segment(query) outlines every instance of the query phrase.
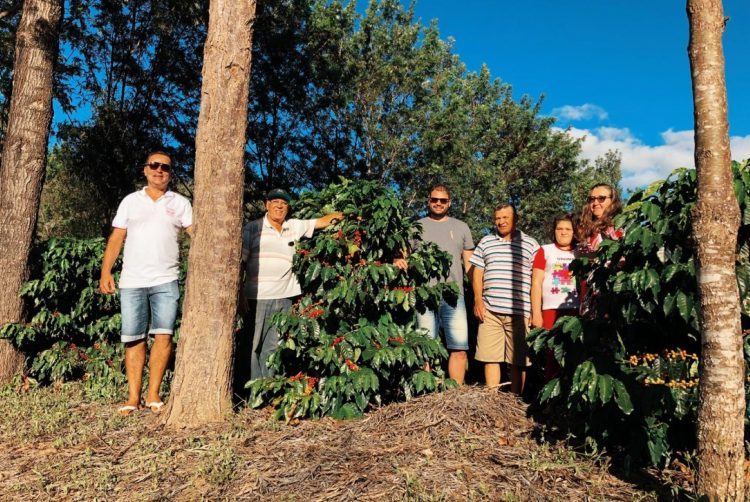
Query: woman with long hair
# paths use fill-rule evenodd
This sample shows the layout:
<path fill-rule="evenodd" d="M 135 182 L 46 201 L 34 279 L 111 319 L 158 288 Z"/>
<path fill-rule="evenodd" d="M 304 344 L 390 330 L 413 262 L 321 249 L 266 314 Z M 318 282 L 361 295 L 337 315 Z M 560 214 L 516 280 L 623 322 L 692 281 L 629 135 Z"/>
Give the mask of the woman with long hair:
<path fill-rule="evenodd" d="M 586 254 L 591 254 L 597 250 L 604 238 L 619 240 L 622 236 L 622 231 L 614 228 L 613 218 L 621 212 L 622 204 L 619 194 L 616 188 L 609 184 L 602 183 L 594 185 L 590 190 L 588 198 L 582 210 L 578 228 L 579 251 Z"/>
<path fill-rule="evenodd" d="M 622 204 L 617 189 L 611 185 L 604 183 L 598 183 L 591 188 L 586 203 L 583 208 L 578 226 L 578 255 L 592 257 L 605 238 L 619 240 L 623 235 L 623 231 L 614 227 L 613 218 L 622 211 Z M 580 307 L 581 315 L 585 316 L 592 315 L 597 294 L 588 285 L 588 280 L 580 280 Z"/>

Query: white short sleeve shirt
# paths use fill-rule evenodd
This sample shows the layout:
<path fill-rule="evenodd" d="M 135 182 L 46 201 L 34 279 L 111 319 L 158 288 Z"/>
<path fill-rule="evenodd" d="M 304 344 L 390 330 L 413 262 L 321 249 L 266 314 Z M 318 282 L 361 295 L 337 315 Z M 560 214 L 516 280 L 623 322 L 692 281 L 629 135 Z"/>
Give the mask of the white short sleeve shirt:
<path fill-rule="evenodd" d="M 148 196 L 144 189 L 126 196 L 120 204 L 111 226 L 127 230 L 124 248 L 122 272 L 119 283 L 120 288 L 139 288 L 155 286 L 177 280 L 179 275 L 179 257 L 178 238 L 180 230 L 192 226 L 192 210 L 190 202 L 185 197 L 168 190 L 164 195 L 155 201 Z"/>
<path fill-rule="evenodd" d="M 245 281 L 245 292 L 248 299 L 278 299 L 294 297 L 301 294 L 301 287 L 292 269 L 292 262 L 295 251 L 295 242 L 302 238 L 309 238 L 314 234 L 316 219 L 308 220 L 291 219 L 284 222 L 280 232 L 275 229 L 265 215 L 260 225 L 248 224 L 243 233 L 243 260 L 248 261 L 248 273 Z"/>

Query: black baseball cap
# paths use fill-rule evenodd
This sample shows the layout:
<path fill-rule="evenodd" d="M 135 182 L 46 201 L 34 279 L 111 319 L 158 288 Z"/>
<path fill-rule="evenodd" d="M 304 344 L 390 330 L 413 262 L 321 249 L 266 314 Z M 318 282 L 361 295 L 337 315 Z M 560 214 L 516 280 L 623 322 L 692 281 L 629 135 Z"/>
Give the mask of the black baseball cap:
<path fill-rule="evenodd" d="M 291 198 L 290 194 L 286 191 L 282 189 L 273 189 L 269 191 L 266 195 L 265 200 L 269 201 L 276 199 L 284 199 L 287 203 L 291 203 Z"/>

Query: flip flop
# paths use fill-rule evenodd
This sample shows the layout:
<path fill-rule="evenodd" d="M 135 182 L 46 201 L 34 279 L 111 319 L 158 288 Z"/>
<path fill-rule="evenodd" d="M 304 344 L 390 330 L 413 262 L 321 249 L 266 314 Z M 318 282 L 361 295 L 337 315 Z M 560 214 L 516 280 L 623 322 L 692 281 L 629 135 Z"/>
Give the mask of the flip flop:
<path fill-rule="evenodd" d="M 128 416 L 132 414 L 133 412 L 138 410 L 138 407 L 133 405 L 123 405 L 118 408 L 117 411 L 120 415 L 124 416 Z"/>
<path fill-rule="evenodd" d="M 149 408 L 154 414 L 158 414 L 162 412 L 162 409 L 165 405 L 166 404 L 160 401 L 159 402 L 155 402 L 145 403 L 145 406 Z"/>

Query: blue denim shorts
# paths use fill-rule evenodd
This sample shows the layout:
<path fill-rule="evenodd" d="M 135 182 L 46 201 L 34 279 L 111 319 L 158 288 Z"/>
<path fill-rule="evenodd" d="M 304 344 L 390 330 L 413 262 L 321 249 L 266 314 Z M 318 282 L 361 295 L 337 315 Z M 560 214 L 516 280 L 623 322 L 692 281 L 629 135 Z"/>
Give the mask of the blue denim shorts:
<path fill-rule="evenodd" d="M 122 316 L 121 341 L 125 343 L 137 341 L 145 338 L 147 332 L 152 335 L 173 333 L 179 302 L 179 288 L 177 280 L 171 282 L 147 288 L 120 288 L 121 308 Z"/>
<path fill-rule="evenodd" d="M 469 349 L 468 330 L 468 324 L 464 296 L 459 296 L 455 307 L 442 300 L 437 311 L 426 310 L 424 313 L 418 313 L 418 324 L 420 328 L 427 329 L 429 335 L 433 338 L 438 338 L 441 327 L 445 337 L 445 345 L 450 350 L 455 350 L 464 351 Z"/>

